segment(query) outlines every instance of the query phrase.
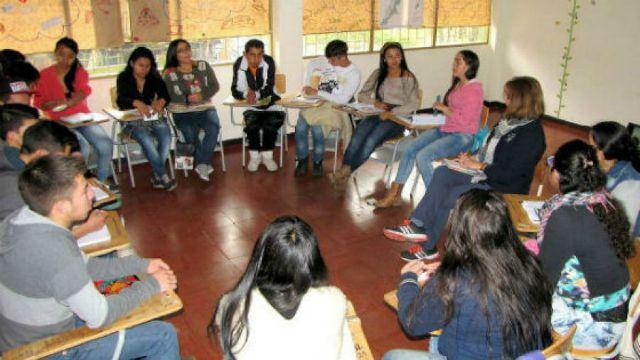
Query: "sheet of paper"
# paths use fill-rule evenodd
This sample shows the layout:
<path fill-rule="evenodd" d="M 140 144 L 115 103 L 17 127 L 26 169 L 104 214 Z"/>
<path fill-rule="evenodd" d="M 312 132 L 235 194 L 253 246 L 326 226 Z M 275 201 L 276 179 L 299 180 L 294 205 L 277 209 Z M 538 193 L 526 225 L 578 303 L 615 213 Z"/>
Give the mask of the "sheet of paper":
<path fill-rule="evenodd" d="M 298 96 L 293 99 L 293 102 L 296 102 L 310 104 L 316 104 L 320 102 L 321 100 L 321 98 L 316 97 Z"/>
<path fill-rule="evenodd" d="M 383 112 L 383 110 L 376 108 L 373 104 L 363 103 L 351 103 L 346 105 L 362 113 L 367 114 L 378 114 Z"/>
<path fill-rule="evenodd" d="M 77 240 L 79 247 L 85 247 L 91 245 L 107 242 L 111 240 L 111 236 L 108 229 L 106 223 L 102 228 L 94 232 L 88 234 L 84 236 Z"/>
<path fill-rule="evenodd" d="M 413 125 L 444 125 L 445 121 L 445 115 L 441 114 L 415 114 L 411 116 Z"/>
<path fill-rule="evenodd" d="M 105 199 L 109 197 L 109 195 L 101 188 L 97 186 L 93 186 L 92 184 L 92 188 L 94 192 L 95 197 L 95 201 L 100 201 Z"/>
<path fill-rule="evenodd" d="M 473 176 L 479 175 L 483 172 L 482 171 L 471 169 L 466 168 L 462 166 L 456 161 L 447 159 L 443 159 L 444 163 L 449 169 L 466 174 Z"/>
<path fill-rule="evenodd" d="M 544 201 L 536 201 L 526 200 L 522 202 L 522 206 L 531 221 L 535 224 L 540 224 L 541 220 L 539 214 L 541 209 L 544 204 Z"/>
<path fill-rule="evenodd" d="M 105 114 L 95 113 L 78 113 L 60 118 L 67 123 L 73 124 L 77 124 L 87 122 L 96 121 L 100 121 L 108 119 Z"/>

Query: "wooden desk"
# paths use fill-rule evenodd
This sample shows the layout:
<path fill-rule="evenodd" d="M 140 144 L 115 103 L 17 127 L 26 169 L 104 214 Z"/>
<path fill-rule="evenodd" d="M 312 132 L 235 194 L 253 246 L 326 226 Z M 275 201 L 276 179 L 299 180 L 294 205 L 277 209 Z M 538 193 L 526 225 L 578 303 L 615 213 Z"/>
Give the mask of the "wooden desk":
<path fill-rule="evenodd" d="M 215 106 L 211 103 L 204 103 L 195 105 L 175 104 L 171 103 L 167 108 L 168 111 L 172 113 L 182 113 L 199 112 L 209 110 L 215 110 Z"/>
<path fill-rule="evenodd" d="M 109 117 L 105 117 L 103 118 L 75 123 L 71 123 L 61 119 L 60 118 L 59 122 L 67 127 L 72 129 L 75 128 L 87 126 L 95 125 L 107 122 L 109 121 Z"/>
<path fill-rule="evenodd" d="M 352 337 L 356 352 L 356 358 L 359 360 L 372 360 L 374 359 L 372 354 L 367 340 L 362 328 L 361 320 L 359 318 L 356 313 L 353 305 L 351 301 L 347 301 L 347 314 L 346 316 Z"/>
<path fill-rule="evenodd" d="M 130 244 L 127 232 L 121 220 L 117 211 L 108 211 L 105 222 L 111 236 L 111 241 L 100 243 L 80 248 L 86 255 L 92 257 L 103 255 L 111 252 L 129 247 Z"/>
<path fill-rule="evenodd" d="M 142 120 L 143 116 L 137 111 L 125 110 L 121 110 L 110 107 L 107 107 L 103 109 L 105 113 L 115 120 L 121 122 L 126 122 Z"/>
<path fill-rule="evenodd" d="M 504 197 L 506 201 L 512 221 L 518 232 L 529 233 L 537 233 L 539 229 L 539 225 L 532 222 L 525 211 L 522 206 L 522 201 L 528 200 L 531 201 L 541 201 L 545 200 L 544 198 L 535 196 L 515 194 L 505 194 Z"/>
<path fill-rule="evenodd" d="M 415 125 L 395 115 L 388 119 L 388 120 L 396 123 L 410 130 L 423 131 L 437 128 L 441 125 Z M 381 113 L 374 112 L 368 113 L 359 111 L 349 106 L 345 105 L 339 105 L 337 104 L 332 106 L 334 109 L 348 113 L 361 118 L 374 115 L 378 115 Z"/>
<path fill-rule="evenodd" d="M 108 194 L 107 198 L 102 198 L 104 199 L 94 201 L 93 205 L 94 209 L 108 203 L 114 202 L 117 200 L 117 196 L 109 190 L 107 186 L 101 182 L 94 178 L 92 178 L 88 180 L 88 181 L 91 185 L 99 188 L 103 191 Z"/>
<path fill-rule="evenodd" d="M 326 102 L 325 100 L 319 100 L 318 102 L 314 103 L 303 102 L 296 100 L 296 97 L 288 97 L 286 98 L 282 98 L 279 102 L 279 104 L 288 109 L 300 109 L 300 110 L 312 108 L 320 106 Z"/>
<path fill-rule="evenodd" d="M 3 360 L 26 359 L 37 359 L 42 358 L 111 334 L 123 329 L 129 328 L 167 315 L 179 311 L 183 306 L 182 301 L 174 292 L 167 294 L 157 294 L 147 301 L 143 303 L 128 314 L 109 325 L 98 329 L 90 329 L 85 326 L 78 328 L 40 340 L 30 344 L 15 348 L 4 353 Z"/>

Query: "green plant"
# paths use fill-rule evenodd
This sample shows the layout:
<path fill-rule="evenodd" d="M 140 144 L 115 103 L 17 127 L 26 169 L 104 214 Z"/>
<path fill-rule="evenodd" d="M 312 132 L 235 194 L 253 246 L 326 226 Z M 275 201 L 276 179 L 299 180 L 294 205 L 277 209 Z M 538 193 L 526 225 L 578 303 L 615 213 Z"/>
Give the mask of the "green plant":
<path fill-rule="evenodd" d="M 568 34 L 568 43 L 564 48 L 561 66 L 562 70 L 562 74 L 559 80 L 560 84 L 560 88 L 558 94 L 556 95 L 558 99 L 558 107 L 554 114 L 559 118 L 562 110 L 565 106 L 564 101 L 564 96 L 567 88 L 569 73 L 568 69 L 570 60 L 572 59 L 571 53 L 572 49 L 572 45 L 576 39 L 574 36 L 574 29 L 578 22 L 578 11 L 580 7 L 578 0 L 569 0 L 572 4 L 569 14 L 569 25 L 566 30 Z"/>

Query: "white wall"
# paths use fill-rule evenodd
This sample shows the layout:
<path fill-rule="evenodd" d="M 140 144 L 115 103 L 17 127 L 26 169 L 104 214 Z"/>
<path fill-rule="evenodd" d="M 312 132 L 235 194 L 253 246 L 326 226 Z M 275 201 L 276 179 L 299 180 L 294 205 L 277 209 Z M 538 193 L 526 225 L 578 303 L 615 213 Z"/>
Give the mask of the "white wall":
<path fill-rule="evenodd" d="M 273 0 L 273 54 L 278 65 L 278 71 L 284 73 L 287 78 L 287 92 L 291 94 L 298 92 L 302 85 L 304 71 L 308 60 L 303 60 L 302 27 L 302 0 Z M 451 66 L 454 55 L 460 48 L 408 50 L 406 54 L 409 65 L 417 76 L 421 87 L 424 91 L 423 104 L 430 105 L 438 94 L 445 94 L 451 80 Z M 223 138 L 228 139 L 241 137 L 242 131 L 240 127 L 233 126 L 230 120 L 229 109 L 222 104 L 223 100 L 230 95 L 230 89 L 232 78 L 232 66 L 228 65 L 214 66 L 214 70 L 221 86 L 221 90 L 213 99 L 218 111 L 223 129 Z M 90 107 L 94 110 L 99 110 L 110 105 L 109 88 L 115 86 L 115 77 L 91 79 L 91 85 L 94 91 L 88 99 Z M 378 53 L 351 56 L 352 60 L 360 69 L 364 80 L 378 65 Z M 479 55 L 482 63 L 479 78 L 484 83 L 488 82 L 491 77 L 484 63 L 493 57 L 493 51 L 489 45 L 480 45 L 469 47 Z M 292 120 L 293 124 L 297 115 L 297 111 L 291 111 Z M 241 112 L 236 109 L 236 117 L 241 116 Z"/>
<path fill-rule="evenodd" d="M 640 67 L 636 64 L 640 55 L 640 22 L 638 18 L 640 11 L 640 0 L 579 0 L 580 8 L 574 36 L 572 59 L 569 65 L 569 78 L 561 118 L 584 125 L 591 125 L 604 119 L 618 121 L 623 123 L 640 121 L 640 86 L 636 83 L 640 77 Z M 498 29 L 494 45 L 495 57 L 493 75 L 497 85 L 516 75 L 532 75 L 542 82 L 548 113 L 553 115 L 558 106 L 557 96 L 560 87 L 561 67 L 563 48 L 567 43 L 570 5 L 571 1 L 545 0 L 494 0 L 495 25 Z M 487 98 L 501 99 L 502 88 L 498 86 L 490 89 Z"/>

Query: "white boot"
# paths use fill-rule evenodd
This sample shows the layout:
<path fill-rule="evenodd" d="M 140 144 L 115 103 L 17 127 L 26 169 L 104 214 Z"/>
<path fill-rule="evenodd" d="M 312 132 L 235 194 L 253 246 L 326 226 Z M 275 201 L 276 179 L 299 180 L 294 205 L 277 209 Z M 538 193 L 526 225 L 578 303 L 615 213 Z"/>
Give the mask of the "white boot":
<path fill-rule="evenodd" d="M 260 153 L 259 151 L 250 150 L 249 153 L 249 158 L 250 156 L 249 162 L 247 166 L 247 169 L 249 172 L 253 172 L 257 171 L 258 167 L 259 166 L 261 162 L 261 158 Z"/>
<path fill-rule="evenodd" d="M 273 151 L 262 151 L 261 154 L 262 162 L 266 167 L 268 171 L 273 172 L 278 170 L 278 166 L 274 160 L 273 159 Z"/>

